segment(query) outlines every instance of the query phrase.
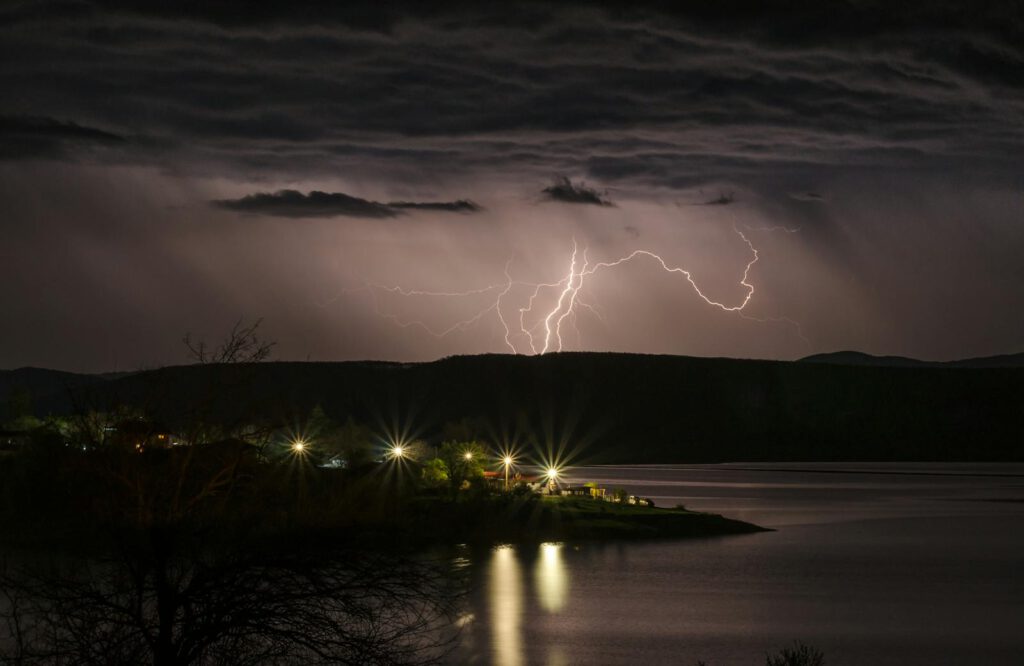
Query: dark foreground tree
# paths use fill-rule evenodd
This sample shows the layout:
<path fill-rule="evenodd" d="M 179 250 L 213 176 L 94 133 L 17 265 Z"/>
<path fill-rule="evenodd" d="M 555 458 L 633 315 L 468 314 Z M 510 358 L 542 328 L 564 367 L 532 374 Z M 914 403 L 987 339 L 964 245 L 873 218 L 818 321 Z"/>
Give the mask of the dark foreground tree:
<path fill-rule="evenodd" d="M 263 319 L 261 318 L 250 324 L 240 319 L 220 344 L 213 348 L 202 340 L 196 340 L 187 332 L 183 339 L 193 361 L 200 364 L 240 364 L 261 362 L 269 357 L 276 343 L 261 337 L 259 331 Z"/>
<path fill-rule="evenodd" d="M 480 444 L 474 441 L 444 441 L 438 449 L 435 460 L 440 461 L 448 487 L 451 498 L 455 499 L 460 491 L 482 478 L 487 455 L 486 449 Z"/>
<path fill-rule="evenodd" d="M 449 630 L 454 598 L 441 573 L 421 564 L 380 555 L 335 553 L 336 561 L 324 561 L 321 557 L 249 555 L 211 561 L 168 561 L 153 552 L 145 557 L 99 560 L 4 572 L 0 579 L 6 599 L 3 614 L 8 634 L 0 661 L 19 664 L 339 664 L 419 664 L 439 662 L 454 636 Z"/>

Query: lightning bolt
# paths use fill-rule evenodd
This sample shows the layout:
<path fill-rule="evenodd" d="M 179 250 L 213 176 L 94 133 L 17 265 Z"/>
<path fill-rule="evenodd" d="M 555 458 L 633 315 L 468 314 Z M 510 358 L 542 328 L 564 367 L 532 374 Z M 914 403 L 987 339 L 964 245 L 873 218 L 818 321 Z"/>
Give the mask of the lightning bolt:
<path fill-rule="evenodd" d="M 745 312 L 757 290 L 750 280 L 750 272 L 760 259 L 759 251 L 746 233 L 734 224 L 733 231 L 749 249 L 751 257 L 745 265 L 739 284 L 744 290 L 744 296 L 732 304 L 713 299 L 703 291 L 690 270 L 669 264 L 662 256 L 649 250 L 639 249 L 614 260 L 590 263 L 586 247 L 581 251 L 575 239 L 564 277 L 554 282 L 534 283 L 512 279 L 510 258 L 504 266 L 505 281 L 466 291 L 429 291 L 370 283 L 347 291 L 364 291 L 370 296 L 375 314 L 402 328 L 419 328 L 433 337 L 440 338 L 471 328 L 493 312 L 502 327 L 504 344 L 513 353 L 521 353 L 515 341 L 524 340 L 530 354 L 542 354 L 563 349 L 562 325 L 568 320 L 573 324 L 578 342 L 580 337 L 577 321 L 579 310 L 586 310 L 605 323 L 605 316 L 579 296 L 587 278 L 599 272 L 615 268 L 638 259 L 652 259 L 664 272 L 683 276 L 698 297 L 709 305 L 747 320 L 765 323 L 783 323 L 792 327 L 800 339 L 809 344 L 799 322 L 786 317 L 759 317 Z M 405 298 L 440 298 L 459 299 L 494 294 L 494 298 L 470 316 L 443 328 L 437 328 L 417 319 L 405 319 L 383 308 L 378 295 L 387 293 Z M 504 303 L 516 288 L 525 289 L 525 304 L 518 308 L 518 319 L 509 319 L 504 310 Z M 549 291 L 558 294 L 553 305 L 534 319 L 534 313 L 544 293 Z M 779 231 L 794 233 L 800 230 L 783 227 L 746 227 L 746 231 Z M 517 331 L 511 324 L 512 320 L 519 325 Z M 528 325 L 528 319 L 533 319 L 532 325 Z"/>

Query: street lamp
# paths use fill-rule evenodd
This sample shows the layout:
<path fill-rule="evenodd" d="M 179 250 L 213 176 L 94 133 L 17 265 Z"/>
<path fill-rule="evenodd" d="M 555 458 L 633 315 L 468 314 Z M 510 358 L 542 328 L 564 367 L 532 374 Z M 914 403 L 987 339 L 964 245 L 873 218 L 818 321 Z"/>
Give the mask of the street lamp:
<path fill-rule="evenodd" d="M 473 453 L 470 451 L 466 451 L 463 456 L 466 461 L 471 461 L 473 458 Z"/>
<path fill-rule="evenodd" d="M 513 463 L 513 459 L 510 455 L 506 455 L 503 459 L 504 468 L 505 474 L 505 481 L 504 486 L 507 493 L 509 484 L 509 474 L 510 468 Z"/>
<path fill-rule="evenodd" d="M 306 444 L 301 438 L 296 440 L 291 443 L 291 448 L 294 453 L 300 455 L 304 453 L 306 448 Z"/>
<path fill-rule="evenodd" d="M 549 487 L 553 489 L 556 484 L 558 478 L 560 473 L 558 469 L 554 467 L 550 467 L 546 470 L 545 474 L 548 481 Z"/>
<path fill-rule="evenodd" d="M 401 445 L 395 445 L 391 450 L 392 457 L 398 459 L 403 458 L 406 452 L 404 447 Z"/>

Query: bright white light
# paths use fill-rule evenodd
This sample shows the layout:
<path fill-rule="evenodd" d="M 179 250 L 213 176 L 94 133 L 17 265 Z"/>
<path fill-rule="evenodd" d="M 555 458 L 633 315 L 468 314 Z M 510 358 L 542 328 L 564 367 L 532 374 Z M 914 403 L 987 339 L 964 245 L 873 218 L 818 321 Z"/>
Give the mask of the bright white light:
<path fill-rule="evenodd" d="M 513 464 L 513 460 L 511 456 L 505 456 L 503 460 L 504 465 L 506 466 L 510 466 Z"/>
<path fill-rule="evenodd" d="M 559 476 L 559 472 L 556 468 L 552 467 L 546 471 L 546 475 L 548 479 L 553 481 Z"/>
<path fill-rule="evenodd" d="M 473 459 L 473 453 L 468 451 L 464 454 L 464 459 L 468 461 Z"/>
<path fill-rule="evenodd" d="M 405 453 L 404 447 L 400 445 L 395 445 L 391 450 L 392 456 L 396 458 L 402 458 Z"/>
<path fill-rule="evenodd" d="M 296 453 L 303 453 L 306 447 L 306 443 L 301 439 L 293 442 L 291 446 L 292 450 Z"/>

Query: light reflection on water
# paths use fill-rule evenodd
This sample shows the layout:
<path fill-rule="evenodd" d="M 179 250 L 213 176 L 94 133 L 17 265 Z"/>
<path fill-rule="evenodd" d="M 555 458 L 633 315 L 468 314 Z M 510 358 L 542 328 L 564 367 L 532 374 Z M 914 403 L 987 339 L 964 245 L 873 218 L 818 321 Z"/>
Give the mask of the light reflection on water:
<path fill-rule="evenodd" d="M 449 663 L 510 665 L 625 664 L 692 664 L 701 659 L 711 666 L 741 666 L 764 663 L 764 653 L 799 639 L 824 649 L 829 666 L 899 666 L 924 663 L 935 666 L 1024 664 L 1024 635 L 1018 630 L 1024 601 L 1024 579 L 1019 574 L 1020 553 L 1024 551 L 1024 465 L 1003 465 L 1000 478 L 983 478 L 975 469 L 949 465 L 904 471 L 904 466 L 885 466 L 878 476 L 793 470 L 736 470 L 723 466 L 688 469 L 589 468 L 577 471 L 580 475 L 645 496 L 656 496 L 663 507 L 679 503 L 777 528 L 776 532 L 700 540 L 506 546 L 472 554 L 470 569 L 477 590 L 467 608 L 474 619 L 466 625 L 462 645 Z"/>
<path fill-rule="evenodd" d="M 548 612 L 558 612 L 565 604 L 568 594 L 569 583 L 568 572 L 562 557 L 563 544 L 545 543 L 540 546 L 540 556 L 537 561 L 534 572 L 535 586 L 538 592 L 541 605 Z"/>
<path fill-rule="evenodd" d="M 527 598 L 535 598 L 543 611 L 556 614 L 564 608 L 569 594 L 569 574 L 562 553 L 564 545 L 556 543 L 544 543 L 535 549 L 526 547 L 520 550 L 511 546 L 498 546 L 490 556 L 488 582 L 490 614 L 491 644 L 493 652 L 493 663 L 499 666 L 519 666 L 524 663 L 524 649 L 523 622 Z M 534 558 L 533 587 L 528 591 L 519 558 Z M 559 645 L 552 645 L 548 653 L 547 663 L 554 665 L 566 663 L 566 656 Z"/>
<path fill-rule="evenodd" d="M 521 571 L 517 556 L 511 546 L 501 546 L 494 551 L 490 564 L 489 586 L 490 590 L 491 623 L 493 632 L 492 641 L 495 663 L 501 666 L 518 666 L 523 663 L 521 649 L 523 639 L 521 627 L 523 608 L 523 584 Z"/>

